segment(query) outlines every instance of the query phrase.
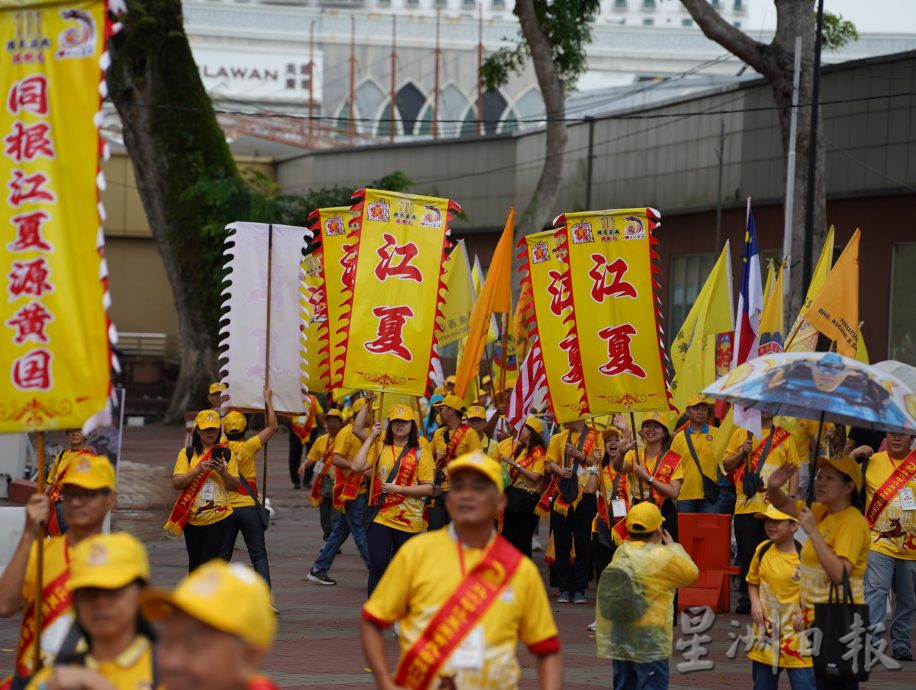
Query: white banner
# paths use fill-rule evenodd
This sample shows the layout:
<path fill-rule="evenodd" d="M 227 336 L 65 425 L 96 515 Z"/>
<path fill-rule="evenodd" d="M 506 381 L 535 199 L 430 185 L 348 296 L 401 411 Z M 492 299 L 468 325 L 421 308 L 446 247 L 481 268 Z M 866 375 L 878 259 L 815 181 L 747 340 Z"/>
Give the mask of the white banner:
<path fill-rule="evenodd" d="M 310 68 L 309 51 L 294 53 L 282 53 L 232 50 L 207 47 L 193 47 L 193 55 L 206 90 L 211 97 L 245 101 L 268 101 L 307 104 L 309 97 L 309 85 L 312 84 L 312 95 L 315 103 L 320 103 L 322 96 L 322 81 L 323 55 L 321 51 L 314 51 L 314 65 Z"/>

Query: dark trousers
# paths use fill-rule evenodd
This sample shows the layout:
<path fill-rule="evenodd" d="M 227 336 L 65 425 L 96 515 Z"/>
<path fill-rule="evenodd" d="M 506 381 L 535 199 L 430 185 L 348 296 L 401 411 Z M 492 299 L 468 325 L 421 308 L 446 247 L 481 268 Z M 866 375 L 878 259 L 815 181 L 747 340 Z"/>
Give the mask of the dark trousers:
<path fill-rule="evenodd" d="M 524 507 L 524 502 L 520 500 L 518 505 L 524 509 L 520 511 L 514 510 L 508 504 L 504 512 L 502 535 L 507 540 L 517 549 L 530 558 L 532 554 L 532 541 L 535 529 L 540 518 L 534 511 L 538 498 L 536 494 L 531 494 L 532 498 L 528 501 L 530 509 Z M 510 487 L 507 491 L 519 492 L 521 498 L 526 498 L 527 491 Z"/>
<path fill-rule="evenodd" d="M 253 569 L 261 575 L 270 587 L 271 583 L 265 537 L 265 531 L 261 525 L 257 507 L 253 506 L 235 508 L 232 515 L 225 522 L 230 523 L 225 534 L 225 548 L 231 557 L 234 550 L 239 532 L 241 532 L 246 546 Z"/>
<path fill-rule="evenodd" d="M 739 564 L 741 568 L 739 604 L 750 604 L 746 577 L 757 546 L 766 539 L 764 520 L 755 519 L 754 513 L 734 515 L 733 524 L 735 534 Z"/>
<path fill-rule="evenodd" d="M 602 543 L 597 534 L 592 534 L 591 554 L 596 583 L 600 581 L 601 574 L 610 563 L 616 550 L 616 544 L 612 549 Z"/>
<path fill-rule="evenodd" d="M 597 510 L 596 497 L 592 494 L 584 494 L 576 508 L 570 506 L 566 517 L 553 510 L 550 515 L 550 525 L 554 536 L 555 556 L 555 566 L 557 585 L 562 592 L 585 592 L 589 581 L 592 568 L 591 561 L 591 525 Z M 575 544 L 575 562 L 571 563 L 571 551 Z"/>
<path fill-rule="evenodd" d="M 67 533 L 68 529 L 68 525 L 65 519 L 63 511 L 62 501 L 58 501 L 54 504 L 53 508 L 56 514 L 57 519 L 59 528 L 59 534 L 63 535 Z"/>
<path fill-rule="evenodd" d="M 332 498 L 324 498 L 324 496 L 318 506 L 320 523 L 322 529 L 324 542 L 328 539 L 337 520 L 340 516 L 340 512 L 333 509 L 333 502 Z"/>
<path fill-rule="evenodd" d="M 448 492 L 443 492 L 440 496 L 436 497 L 428 509 L 428 531 L 436 530 L 446 526 L 450 521 L 445 505 L 445 499 Z"/>
<path fill-rule="evenodd" d="M 227 552 L 226 547 L 226 536 L 231 524 L 231 514 L 218 522 L 208 525 L 202 526 L 187 524 L 184 529 L 184 536 L 188 558 L 188 571 L 191 572 L 201 565 L 215 558 L 220 558 L 227 561 L 231 560 L 231 550 Z"/>
<path fill-rule="evenodd" d="M 859 686 L 859 682 L 853 679 L 837 678 L 830 676 L 824 675 L 815 670 L 815 679 L 817 690 L 858 690 Z"/>
<path fill-rule="evenodd" d="M 290 430 L 288 435 L 289 441 L 289 446 L 288 463 L 290 480 L 296 489 L 300 489 L 302 485 L 309 486 L 313 470 L 311 466 L 306 472 L 304 477 L 300 478 L 298 473 L 298 469 L 302 459 L 304 445 L 300 440 L 298 436 Z"/>
<path fill-rule="evenodd" d="M 399 530 L 373 522 L 367 529 L 367 545 L 370 559 L 368 582 L 368 593 L 370 597 L 382 577 L 390 562 L 401 546 L 409 540 L 416 533 Z"/>

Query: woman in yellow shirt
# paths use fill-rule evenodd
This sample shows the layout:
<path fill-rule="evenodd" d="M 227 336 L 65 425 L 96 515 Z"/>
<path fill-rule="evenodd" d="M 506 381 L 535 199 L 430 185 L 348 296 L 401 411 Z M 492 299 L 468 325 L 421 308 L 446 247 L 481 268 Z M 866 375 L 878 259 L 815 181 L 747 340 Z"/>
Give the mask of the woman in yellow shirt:
<path fill-rule="evenodd" d="M 507 501 L 504 511 L 502 535 L 521 552 L 530 558 L 532 554 L 532 538 L 539 519 L 535 511 L 540 495 L 540 485 L 545 472 L 546 460 L 546 449 L 543 441 L 544 423 L 539 419 L 530 415 L 525 421 L 518 440 L 507 454 L 505 445 L 501 444 L 500 460 L 508 467 L 511 483 L 505 490 Z"/>
<path fill-rule="evenodd" d="M 377 446 L 376 441 L 382 433 L 381 423 L 374 426 L 351 463 L 352 472 L 363 472 L 374 467 L 375 474 L 365 520 L 369 524 L 366 535 L 369 555 L 369 571 L 368 590 L 370 597 L 391 560 L 404 543 L 425 528 L 423 498 L 432 495 L 434 476 L 434 461 L 429 446 L 418 437 L 418 429 L 412 409 L 403 404 L 396 404 L 389 410 L 389 422 L 381 449 Z"/>

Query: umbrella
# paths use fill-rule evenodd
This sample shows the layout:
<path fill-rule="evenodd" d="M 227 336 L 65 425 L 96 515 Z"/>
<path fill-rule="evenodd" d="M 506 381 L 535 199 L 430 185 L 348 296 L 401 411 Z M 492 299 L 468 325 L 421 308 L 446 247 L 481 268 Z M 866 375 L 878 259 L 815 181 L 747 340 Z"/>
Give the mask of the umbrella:
<path fill-rule="evenodd" d="M 763 355 L 747 362 L 717 380 L 702 392 L 708 396 L 773 414 L 845 424 L 886 431 L 916 434 L 916 395 L 910 387 L 882 368 L 861 363 L 834 353 L 803 352 Z"/>
<path fill-rule="evenodd" d="M 908 386 L 911 390 L 916 391 L 916 367 L 894 360 L 887 360 L 874 364 L 875 367 L 895 377 Z"/>

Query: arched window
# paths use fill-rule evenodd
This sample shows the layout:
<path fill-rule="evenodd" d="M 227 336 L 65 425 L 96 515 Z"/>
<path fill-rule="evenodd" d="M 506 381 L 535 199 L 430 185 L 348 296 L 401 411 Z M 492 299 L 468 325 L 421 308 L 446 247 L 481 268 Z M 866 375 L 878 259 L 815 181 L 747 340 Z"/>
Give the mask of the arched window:
<path fill-rule="evenodd" d="M 533 127 L 541 126 L 546 123 L 538 120 L 544 117 L 545 113 L 545 108 L 541 94 L 536 88 L 531 88 L 520 97 L 516 101 L 514 109 L 519 121 L 519 126 L 522 130 Z"/>
<path fill-rule="evenodd" d="M 505 115 L 499 124 L 498 133 L 513 133 L 519 130 L 519 124 L 517 116 L 512 108 L 508 108 L 505 113 Z"/>
<path fill-rule="evenodd" d="M 415 126 L 419 118 L 420 112 L 426 102 L 426 98 L 416 85 L 409 81 L 397 91 L 397 109 L 403 128 L 404 134 L 410 135 L 414 134 Z"/>
<path fill-rule="evenodd" d="M 447 137 L 458 136 L 462 131 L 462 122 L 470 105 L 470 101 L 460 89 L 453 83 L 448 85 L 440 92 L 439 101 L 440 136 Z"/>
<path fill-rule="evenodd" d="M 355 94 L 356 110 L 366 119 L 357 123 L 357 129 L 362 133 L 372 132 L 376 124 L 374 120 L 379 117 L 379 113 L 386 102 L 386 94 L 374 80 L 367 79 L 357 88 Z"/>
<path fill-rule="evenodd" d="M 504 96 L 498 91 L 488 91 L 482 95 L 483 103 L 483 112 L 484 130 L 485 134 L 492 134 L 496 133 L 499 123 L 506 109 L 508 104 Z"/>

